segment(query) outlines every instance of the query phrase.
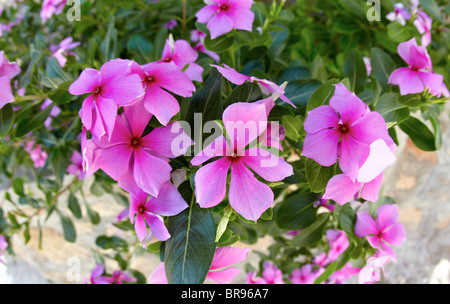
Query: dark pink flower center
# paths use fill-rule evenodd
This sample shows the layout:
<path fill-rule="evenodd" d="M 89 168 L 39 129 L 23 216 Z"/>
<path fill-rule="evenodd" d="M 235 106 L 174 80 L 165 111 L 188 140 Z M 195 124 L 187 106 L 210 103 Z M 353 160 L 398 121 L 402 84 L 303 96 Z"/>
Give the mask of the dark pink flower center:
<path fill-rule="evenodd" d="M 227 4 L 224 4 L 220 6 L 220 10 L 223 11 L 227 11 L 229 7 L 228 6 Z"/>
<path fill-rule="evenodd" d="M 94 91 L 94 95 L 100 95 L 102 90 L 102 88 L 101 87 L 97 87 Z"/>
<path fill-rule="evenodd" d="M 412 69 L 411 70 L 416 72 L 420 69 L 414 66 L 410 68 Z"/>
<path fill-rule="evenodd" d="M 139 206 L 138 211 L 139 214 L 143 214 L 145 211 L 145 210 L 144 206 Z"/>
<path fill-rule="evenodd" d="M 155 82 L 156 80 L 153 76 L 149 76 L 146 78 L 146 82 L 149 84 Z"/>
<path fill-rule="evenodd" d="M 171 62 L 172 60 L 172 58 L 170 57 L 165 58 L 163 61 L 166 62 Z"/>
<path fill-rule="evenodd" d="M 340 124 L 339 127 L 339 132 L 342 134 L 346 134 L 350 131 L 349 127 L 345 124 Z"/>
<path fill-rule="evenodd" d="M 141 146 L 141 139 L 139 138 L 132 138 L 130 143 L 132 147 L 136 148 L 140 146 Z"/>

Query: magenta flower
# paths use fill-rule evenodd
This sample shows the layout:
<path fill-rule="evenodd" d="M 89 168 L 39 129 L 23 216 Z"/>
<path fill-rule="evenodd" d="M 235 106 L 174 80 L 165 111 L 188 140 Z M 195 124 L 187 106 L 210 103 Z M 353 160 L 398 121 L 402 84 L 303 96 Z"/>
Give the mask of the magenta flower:
<path fill-rule="evenodd" d="M 303 155 L 314 160 L 323 166 L 331 166 L 336 162 L 339 154 L 339 164 L 341 169 L 352 181 L 356 180 L 359 170 L 369 157 L 371 144 L 378 139 L 382 139 L 389 147 L 394 145 L 393 141 L 390 137 L 387 130 L 386 124 L 383 118 L 379 113 L 370 111 L 368 107 L 354 94 L 349 91 L 343 84 L 336 84 L 335 94 L 331 99 L 329 105 L 320 106 L 309 112 L 304 124 L 304 128 L 307 134 L 304 141 L 303 151 Z M 323 198 L 329 199 L 329 197 L 324 196 Z"/>
<path fill-rule="evenodd" d="M 73 37 L 69 37 L 61 41 L 59 45 L 54 45 L 50 46 L 50 50 L 53 54 L 52 53 L 52 57 L 55 57 L 58 61 L 61 67 L 64 67 L 67 61 L 66 55 L 72 55 L 76 56 L 75 52 L 69 51 L 75 48 L 81 44 L 80 42 L 73 42 Z"/>
<path fill-rule="evenodd" d="M 343 284 L 347 282 L 348 280 L 356 275 L 358 275 L 362 268 L 354 267 L 349 263 L 348 262 L 345 266 L 335 272 L 328 278 L 327 283 L 336 284 Z"/>
<path fill-rule="evenodd" d="M 390 256 L 386 255 L 381 251 L 377 251 L 376 255 L 368 258 L 364 267 L 360 269 L 358 279 L 358 284 L 371 284 L 381 280 L 381 273 L 384 272 L 383 266 L 384 266 L 391 260 Z"/>
<path fill-rule="evenodd" d="M 11 84 L 11 80 L 21 72 L 21 70 L 17 63 L 13 62 L 9 62 L 5 55 L 3 51 L 0 51 L 0 110 L 6 104 L 15 101 L 14 96 L 12 92 Z"/>
<path fill-rule="evenodd" d="M 212 51 L 207 50 L 203 42 L 200 42 L 193 48 L 197 51 L 202 52 L 206 54 L 212 58 L 217 62 L 220 62 L 220 56 L 216 53 Z"/>
<path fill-rule="evenodd" d="M 84 172 L 82 162 L 82 156 L 80 152 L 76 151 L 74 151 L 71 157 L 71 164 L 67 167 L 66 172 L 72 175 L 77 176 L 79 180 L 83 180 L 85 178 L 86 172 Z"/>
<path fill-rule="evenodd" d="M 252 31 L 252 27 L 255 16 L 251 9 L 254 0 L 204 0 L 208 5 L 204 7 L 196 14 L 197 20 L 199 23 L 206 24 L 210 32 L 211 38 L 214 39 L 235 29 L 248 31 Z"/>
<path fill-rule="evenodd" d="M 230 284 L 234 278 L 239 274 L 239 268 L 233 267 L 228 267 L 234 264 L 244 261 L 247 257 L 250 249 L 244 248 L 244 249 L 232 247 L 220 247 L 216 249 L 216 250 L 211 266 L 210 270 L 207 275 L 206 279 L 207 279 L 220 284 Z M 164 261 L 153 271 L 149 278 L 149 283 L 154 284 L 168 284 L 167 279 L 165 271 L 165 266 Z"/>
<path fill-rule="evenodd" d="M 54 102 L 48 98 L 42 103 L 41 107 L 41 111 L 49 106 L 53 107 L 52 108 L 49 116 L 46 120 L 44 124 L 45 127 L 49 129 L 51 129 L 52 117 L 56 117 L 61 113 L 61 109 L 56 105 L 52 103 Z"/>
<path fill-rule="evenodd" d="M 28 142 L 25 148 L 25 151 L 29 154 L 30 158 L 32 161 L 35 168 L 40 168 L 44 167 L 48 157 L 47 152 L 43 151 L 41 145 L 35 145 L 35 143 L 33 139 L 32 141 Z"/>
<path fill-rule="evenodd" d="M 174 115 L 175 116 L 180 110 L 180 106 L 176 98 L 169 93 L 170 92 L 183 97 L 191 97 L 195 90 L 195 86 L 186 74 L 178 69 L 175 65 L 163 62 L 161 63 L 151 63 L 141 66 L 134 63 L 131 68 L 133 73 L 139 75 L 145 88 L 145 95 L 143 98 L 143 103 L 148 112 L 154 115 L 162 125 L 167 125 Z"/>
<path fill-rule="evenodd" d="M 348 248 L 349 244 L 348 238 L 346 233 L 343 231 L 331 229 L 330 229 L 326 231 L 326 235 L 328 240 L 330 244 L 330 248 L 328 252 L 328 261 L 330 262 L 334 261 Z"/>
<path fill-rule="evenodd" d="M 193 42 L 203 42 L 206 37 L 206 34 L 196 29 L 194 29 L 190 31 L 190 40 Z"/>
<path fill-rule="evenodd" d="M 152 197 L 148 200 L 148 194 L 136 187 L 133 188 L 134 181 L 128 182 L 122 179 L 121 183 L 123 186 L 126 182 L 128 184 L 126 188 L 134 190 L 130 194 L 131 200 L 129 214 L 131 223 L 135 224 L 135 230 L 138 237 L 142 243 L 144 239 L 149 240 L 154 236 L 157 240 L 165 241 L 171 237 L 164 223 L 162 216 L 173 216 L 178 214 L 188 207 L 188 206 L 175 187 L 175 186 L 167 182 L 160 189 L 158 198 Z M 151 230 L 147 234 L 147 229 L 146 222 Z"/>
<path fill-rule="evenodd" d="M 173 19 L 170 20 L 166 23 L 162 24 L 164 25 L 161 25 L 169 29 L 170 30 L 171 30 L 177 26 L 178 25 L 177 20 Z"/>
<path fill-rule="evenodd" d="M 42 20 L 42 23 L 44 23 L 54 15 L 58 15 L 62 13 L 67 2 L 67 0 L 44 0 L 42 4 L 41 13 L 40 11 L 40 16 Z"/>
<path fill-rule="evenodd" d="M 256 82 L 259 86 L 263 94 L 268 95 L 274 94 L 282 100 L 287 103 L 294 107 L 297 107 L 284 95 L 285 93 L 284 89 L 280 86 L 276 85 L 274 82 L 267 80 L 245 75 L 238 72 L 233 69 L 225 64 L 224 63 L 224 68 L 216 65 L 211 65 L 216 68 L 217 68 L 220 73 L 228 80 L 234 84 L 241 85 L 247 81 L 252 82 Z"/>
<path fill-rule="evenodd" d="M 183 138 L 182 143 L 188 142 L 193 143 L 183 131 L 178 122 L 171 123 L 166 127 L 156 128 L 146 135 L 143 134 L 152 115 L 146 111 L 142 102 L 138 102 L 131 106 L 124 107 L 124 112 L 117 116 L 111 141 L 93 139 L 86 142 L 86 149 L 94 149 L 85 153 L 89 167 L 88 171 L 90 175 L 98 169 L 105 171 L 110 177 L 119 182 L 124 189 L 130 192 L 130 180 L 135 182 L 143 191 L 157 197 L 161 188 L 169 180 L 172 169 L 169 163 L 169 158 L 174 158 L 186 153 L 188 145 L 180 147 L 172 144 L 178 138 Z"/>
<path fill-rule="evenodd" d="M 216 156 L 222 157 L 215 161 L 207 164 L 197 171 L 195 177 L 195 193 L 197 201 L 202 208 L 209 208 L 218 204 L 225 198 L 228 172 L 231 166 L 231 177 L 228 197 L 231 207 L 246 219 L 256 221 L 266 209 L 272 206 L 274 197 L 271 188 L 257 179 L 247 166 L 264 179 L 271 182 L 279 181 L 293 174 L 293 167 L 283 159 L 259 147 L 252 147 L 246 151 L 246 147 L 257 139 L 267 128 L 267 116 L 274 104 L 272 100 L 268 99 L 252 103 L 236 103 L 229 106 L 223 113 L 223 121 L 230 141 L 230 145 L 224 136 L 220 136 L 191 160 L 192 165 L 197 166 Z"/>
<path fill-rule="evenodd" d="M 403 243 L 406 239 L 405 229 L 403 225 L 398 222 L 398 209 L 396 205 L 388 204 L 378 207 L 378 215 L 375 221 L 367 212 L 358 212 L 355 227 L 355 234 L 360 237 L 366 237 L 370 244 L 373 248 L 381 250 L 395 260 L 395 252 L 387 245 L 397 245 Z"/>
<path fill-rule="evenodd" d="M 3 252 L 8 246 L 8 244 L 4 235 L 0 235 L 0 263 L 4 263 L 3 258 L 2 259 Z"/>
<path fill-rule="evenodd" d="M 109 284 L 122 284 L 125 282 L 136 282 L 137 280 L 137 279 L 122 271 L 118 270 L 119 271 L 114 271 L 111 278 L 109 278 Z"/>
<path fill-rule="evenodd" d="M 432 21 L 433 21 L 424 11 L 418 10 L 417 11 L 417 16 L 415 22 L 414 20 L 414 24 L 419 32 L 419 33 L 423 35 L 421 40 L 422 44 L 422 46 L 427 47 L 431 42 L 431 38 Z"/>
<path fill-rule="evenodd" d="M 396 3 L 394 6 L 394 11 L 386 15 L 386 18 L 392 22 L 396 21 L 402 25 L 406 25 L 406 20 L 408 20 L 411 18 L 411 14 L 407 8 L 401 3 Z"/>
<path fill-rule="evenodd" d="M 249 272 L 247 276 L 247 284 L 284 284 L 283 278 L 283 274 L 280 269 L 270 262 L 266 260 L 263 264 L 263 267 L 262 278 L 260 278 L 256 277 L 256 273 L 254 272 Z"/>
<path fill-rule="evenodd" d="M 203 82 L 202 74 L 204 70 L 201 66 L 195 63 L 198 57 L 198 53 L 194 50 L 186 40 L 181 40 L 173 41 L 172 35 L 167 39 L 163 50 L 162 57 L 162 61 L 168 63 L 174 63 L 180 71 L 188 65 L 189 65 L 187 69 L 183 72 L 193 81 Z"/>
<path fill-rule="evenodd" d="M 313 271 L 313 265 L 311 264 L 306 264 L 301 267 L 294 270 L 289 277 L 289 281 L 290 280 L 292 284 L 313 284 L 316 279 L 320 276 L 323 271 L 323 269 L 318 269 L 320 270 Z"/>
<path fill-rule="evenodd" d="M 98 264 L 92 271 L 91 275 L 89 279 L 90 280 L 84 279 L 84 283 L 87 284 L 91 283 L 92 284 L 110 284 L 111 282 L 111 278 L 103 275 L 104 273 L 104 267 L 102 264 Z"/>
<path fill-rule="evenodd" d="M 335 205 L 332 203 L 327 199 L 323 199 L 323 196 L 319 196 L 318 200 L 315 202 L 314 202 L 313 206 L 316 208 L 321 207 L 321 206 L 331 211 L 332 213 L 335 209 Z"/>
<path fill-rule="evenodd" d="M 115 59 L 104 64 L 99 71 L 91 68 L 85 69 L 80 76 L 69 88 L 69 92 L 73 95 L 81 95 L 93 93 L 84 100 L 82 107 L 79 113 L 84 127 L 91 132 L 93 136 L 100 140 L 105 135 L 109 140 L 113 134 L 114 125 L 116 120 L 118 108 L 122 106 L 132 105 L 137 99 L 145 94 L 140 77 L 137 75 L 130 74 L 132 61 L 119 59 Z"/>
<path fill-rule="evenodd" d="M 418 46 L 414 37 L 410 41 L 403 42 L 398 45 L 398 52 L 401 58 L 405 60 L 409 67 L 399 68 L 392 72 L 389 79 L 389 83 L 396 85 L 399 85 L 401 95 L 420 93 L 427 89 L 428 89 L 430 93 L 439 97 L 443 95 L 450 98 L 450 94 L 443 80 L 443 76 L 438 74 L 433 73 L 432 62 L 425 46 Z"/>

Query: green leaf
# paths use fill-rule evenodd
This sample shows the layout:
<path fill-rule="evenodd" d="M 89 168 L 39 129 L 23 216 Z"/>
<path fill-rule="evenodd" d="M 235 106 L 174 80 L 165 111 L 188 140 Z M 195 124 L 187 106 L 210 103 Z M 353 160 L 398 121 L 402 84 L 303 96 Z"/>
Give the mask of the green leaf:
<path fill-rule="evenodd" d="M 85 204 L 85 208 L 86 208 L 89 219 L 93 225 L 95 225 L 99 224 L 101 219 L 100 218 L 99 214 L 91 208 L 91 207 L 86 201 Z"/>
<path fill-rule="evenodd" d="M 401 25 L 400 23 L 396 22 L 391 22 L 387 27 L 388 32 L 388 36 L 392 41 L 400 43 L 408 40 L 411 39 L 412 35 L 410 30 L 409 27 Z"/>
<path fill-rule="evenodd" d="M 400 129 L 408 135 L 411 139 L 414 144 L 420 149 L 424 151 L 436 151 L 437 149 L 436 145 L 435 136 L 424 123 L 417 119 L 418 118 L 410 117 L 404 121 L 399 125 Z"/>
<path fill-rule="evenodd" d="M 372 74 L 378 81 L 383 88 L 387 88 L 388 84 L 389 77 L 396 67 L 395 63 L 391 57 L 387 53 L 382 50 L 378 48 L 373 48 L 371 54 L 371 60 Z"/>
<path fill-rule="evenodd" d="M 210 210 L 201 208 L 195 202 L 191 207 L 178 215 L 169 218 L 167 225 L 171 238 L 166 242 L 165 249 L 165 268 L 167 279 L 169 284 L 201 284 L 205 279 L 210 269 L 216 248 L 215 241 L 215 225 Z"/>
<path fill-rule="evenodd" d="M 353 16 L 357 18 L 362 20 L 366 19 L 366 15 L 361 3 L 363 3 L 359 0 L 338 0 L 338 3 L 348 12 Z"/>
<path fill-rule="evenodd" d="M 399 97 L 399 102 L 404 105 L 410 107 L 418 107 L 424 104 L 424 102 L 422 102 L 421 95 L 419 94 L 406 94 L 408 95 L 403 95 Z"/>
<path fill-rule="evenodd" d="M 65 82 L 72 82 L 71 76 L 64 72 L 60 65 L 58 61 L 54 56 L 47 61 L 46 69 L 46 73 L 47 75 L 57 87 L 58 86 Z"/>
<path fill-rule="evenodd" d="M 234 38 L 226 35 L 224 35 L 212 40 L 210 36 L 211 35 L 207 35 L 204 42 L 205 48 L 210 51 L 217 52 L 222 52 L 227 50 L 232 46 L 234 42 Z"/>
<path fill-rule="evenodd" d="M 252 102 L 263 99 L 263 95 L 260 88 L 259 88 L 258 84 L 249 82 L 247 82 L 243 84 L 235 87 L 224 103 L 224 107 L 228 107 L 230 105 L 234 103 L 241 102 Z"/>
<path fill-rule="evenodd" d="M 103 249 L 104 249 L 126 250 L 128 248 L 128 244 L 126 241 L 119 237 L 115 236 L 110 237 L 103 235 L 98 237 L 97 236 L 96 242 L 95 240 L 96 245 Z"/>
<path fill-rule="evenodd" d="M 73 95 L 69 93 L 69 88 L 72 83 L 72 81 L 67 81 L 60 84 L 57 89 L 54 90 L 48 94 L 48 98 L 54 102 L 58 105 L 62 105 L 68 103 L 72 100 L 74 96 Z"/>
<path fill-rule="evenodd" d="M 344 77 L 349 78 L 350 83 L 351 87 L 350 91 L 354 92 L 358 94 L 363 91 L 367 80 L 367 72 L 365 64 L 363 58 L 360 53 L 356 50 L 352 50 L 347 58 L 344 63 Z"/>
<path fill-rule="evenodd" d="M 313 160 L 311 159 L 307 159 L 305 169 L 306 177 L 311 190 L 313 192 L 319 193 L 324 191 L 327 185 L 329 180 L 335 175 L 335 165 L 330 166 L 328 167 L 322 166 Z"/>
<path fill-rule="evenodd" d="M 317 220 L 312 224 L 304 229 L 296 236 L 295 236 L 291 242 L 291 246 L 296 247 L 304 247 L 312 245 L 319 241 L 322 237 L 325 231 L 328 221 L 329 213 L 323 213 L 318 215 Z"/>
<path fill-rule="evenodd" d="M 296 80 L 288 83 L 285 89 L 285 95 L 297 106 L 301 108 L 305 109 L 309 99 L 314 92 L 321 84 L 318 80 L 312 79 L 299 79 L 301 80 Z"/>
<path fill-rule="evenodd" d="M 31 53 L 31 59 L 29 64 L 25 73 L 22 77 L 19 82 L 18 89 L 20 89 L 24 88 L 29 84 L 31 80 L 31 76 L 34 70 L 34 68 L 38 60 L 40 59 L 41 53 L 32 47 L 30 51 Z"/>
<path fill-rule="evenodd" d="M 69 218 L 59 213 L 60 220 L 63 228 L 64 236 L 65 240 L 72 243 L 76 241 L 77 234 L 73 223 Z"/>
<path fill-rule="evenodd" d="M 297 115 L 296 117 L 288 115 L 284 115 L 283 117 L 282 115 L 282 124 L 284 127 L 286 131 L 286 137 L 287 137 L 295 141 L 297 141 L 300 139 L 301 135 L 300 133 L 303 128 L 303 123 L 301 119 Z"/>
<path fill-rule="evenodd" d="M 69 194 L 68 203 L 68 207 L 69 209 L 75 217 L 79 219 L 82 217 L 82 213 L 78 200 L 72 193 Z"/>
<path fill-rule="evenodd" d="M 309 99 L 307 104 L 306 111 L 308 112 L 320 106 L 329 104 L 330 99 L 334 96 L 335 88 L 334 84 L 339 83 L 335 80 L 329 80 L 321 85 L 314 91 Z"/>
<path fill-rule="evenodd" d="M 5 138 L 9 133 L 14 123 L 14 112 L 11 104 L 7 103 L 9 104 L 4 105 L 0 110 L 0 138 Z"/>
<path fill-rule="evenodd" d="M 316 56 L 313 61 L 311 67 L 311 77 L 318 80 L 323 83 L 327 81 L 328 77 L 324 62 L 321 56 Z"/>
<path fill-rule="evenodd" d="M 442 22 L 441 11 L 441 9 L 437 4 L 435 0 L 420 0 L 420 4 L 424 7 L 427 12 L 428 12 L 435 18 Z"/>
<path fill-rule="evenodd" d="M 310 193 L 301 193 L 290 196 L 283 201 L 276 210 L 275 215 L 275 222 L 278 227 L 283 229 L 294 230 L 298 230 L 303 229 L 309 226 L 315 222 L 317 217 L 316 214 L 317 208 L 314 208 L 314 202 L 317 201 L 317 195 Z"/>
<path fill-rule="evenodd" d="M 21 137 L 25 135 L 42 127 L 49 116 L 52 109 L 52 107 L 48 107 L 43 110 L 38 112 L 37 114 L 33 115 L 27 119 L 20 122 L 19 123 L 16 129 L 16 135 L 17 137 Z"/>
<path fill-rule="evenodd" d="M 145 39 L 146 38 L 139 34 L 132 36 L 128 41 L 127 46 L 128 51 L 133 55 L 136 62 L 143 64 L 151 61 L 151 58 L 149 56 L 153 50 L 153 44 L 149 41 Z"/>
<path fill-rule="evenodd" d="M 22 197 L 26 196 L 25 195 L 24 186 L 24 182 L 22 178 L 18 177 L 17 177 L 13 179 L 12 184 L 13 189 L 16 194 Z"/>

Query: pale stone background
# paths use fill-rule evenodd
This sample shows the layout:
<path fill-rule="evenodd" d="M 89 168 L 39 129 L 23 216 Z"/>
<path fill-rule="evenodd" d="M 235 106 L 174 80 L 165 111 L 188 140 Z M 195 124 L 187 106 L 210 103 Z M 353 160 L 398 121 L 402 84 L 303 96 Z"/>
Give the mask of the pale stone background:
<path fill-rule="evenodd" d="M 387 275 L 380 283 L 397 284 L 407 283 L 414 284 L 441 283 L 448 284 L 450 280 L 450 119 L 450 105 L 446 105 L 446 111 L 441 117 L 444 142 L 442 149 L 437 152 L 424 152 L 418 149 L 404 136 L 400 136 L 401 143 L 397 151 L 398 157 L 397 163 L 386 171 L 384 182 L 384 194 L 393 197 L 399 206 L 400 220 L 406 227 L 407 240 L 404 244 L 394 247 L 397 257 L 397 263 L 390 263 L 385 268 Z M 59 218 L 53 214 L 44 227 L 42 250 L 38 249 L 37 227 L 31 227 L 31 239 L 28 245 L 24 246 L 22 235 L 15 236 L 13 240 L 16 257 L 7 256 L 7 268 L 0 263 L 0 283 L 82 283 L 83 277 L 88 277 L 95 264 L 90 250 L 95 247 L 95 237 L 102 234 L 111 235 L 123 232 L 110 224 L 123 209 L 109 194 L 98 198 L 86 191 L 88 200 L 94 209 L 101 214 L 102 220 L 98 226 L 92 226 L 86 218 L 80 220 L 74 219 L 78 236 L 76 244 L 71 244 L 64 241 Z M 133 258 L 132 266 L 148 276 L 159 263 L 159 258 L 155 255 L 138 255 Z M 269 242 L 267 238 L 251 246 L 241 244 L 235 245 L 263 251 Z M 79 262 L 80 270 L 79 277 L 74 280 L 70 275 L 74 261 Z M 243 268 L 248 261 L 255 265 L 258 260 L 255 254 L 251 253 L 248 259 L 237 266 Z M 239 283 L 245 282 L 245 273 L 241 272 L 234 282 Z M 116 262 L 106 265 L 109 272 L 117 269 Z M 125 238 L 135 238 L 130 234 L 121 234 Z M 61 197 L 61 203 L 66 202 L 67 198 Z"/>

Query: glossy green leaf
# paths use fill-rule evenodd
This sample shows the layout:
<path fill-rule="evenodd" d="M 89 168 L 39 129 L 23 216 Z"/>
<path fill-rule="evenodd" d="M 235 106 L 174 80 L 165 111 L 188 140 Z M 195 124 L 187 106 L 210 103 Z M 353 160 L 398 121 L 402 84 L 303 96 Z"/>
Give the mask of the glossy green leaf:
<path fill-rule="evenodd" d="M 401 130 L 407 134 L 415 145 L 420 149 L 424 151 L 436 151 L 436 147 L 435 136 L 425 124 L 418 119 L 413 117 L 409 117 L 408 119 L 402 122 L 399 126 Z"/>
<path fill-rule="evenodd" d="M 275 222 L 277 226 L 283 229 L 294 230 L 298 230 L 303 229 L 313 224 L 317 217 L 316 214 L 317 209 L 313 206 L 315 201 L 317 201 L 317 195 L 310 193 L 300 193 L 288 197 L 280 204 L 276 211 L 275 216 Z"/>

